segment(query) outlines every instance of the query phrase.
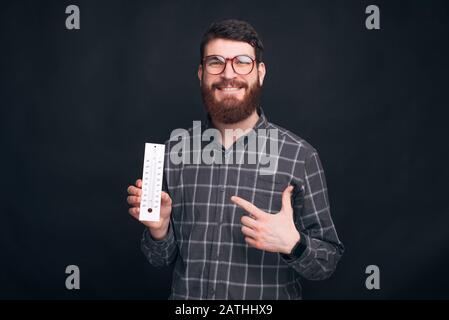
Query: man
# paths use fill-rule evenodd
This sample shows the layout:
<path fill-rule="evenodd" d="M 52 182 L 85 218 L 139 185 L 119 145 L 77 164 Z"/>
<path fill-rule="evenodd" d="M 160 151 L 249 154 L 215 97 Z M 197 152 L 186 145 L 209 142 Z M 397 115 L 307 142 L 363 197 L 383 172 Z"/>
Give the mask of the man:
<path fill-rule="evenodd" d="M 226 20 L 212 24 L 203 37 L 198 75 L 204 104 L 207 112 L 207 120 L 201 130 L 213 129 L 219 132 L 219 142 L 208 145 L 217 161 L 211 163 L 172 163 L 171 158 L 177 142 L 173 139 L 166 141 L 166 151 L 160 221 L 156 222 L 141 221 L 146 226 L 141 243 L 143 252 L 152 265 L 157 266 L 175 264 L 170 299 L 302 299 L 300 279 L 321 280 L 329 277 L 335 269 L 344 249 L 337 235 L 330 213 L 325 177 L 317 151 L 310 144 L 291 132 L 269 122 L 259 104 L 259 98 L 266 71 L 262 58 L 263 45 L 254 29 L 246 21 Z M 268 138 L 276 143 L 275 170 L 270 173 L 262 172 L 261 161 L 229 161 L 238 155 L 233 148 L 238 144 L 243 146 L 243 155 L 250 153 L 248 144 L 265 128 L 278 134 Z M 139 178 L 134 186 L 128 186 L 129 213 L 138 220 L 142 182 Z M 238 129 L 236 135 L 228 136 L 225 130 Z M 201 141 L 200 151 L 205 151 L 205 143 Z M 191 134 L 196 128 L 189 128 L 189 140 Z"/>

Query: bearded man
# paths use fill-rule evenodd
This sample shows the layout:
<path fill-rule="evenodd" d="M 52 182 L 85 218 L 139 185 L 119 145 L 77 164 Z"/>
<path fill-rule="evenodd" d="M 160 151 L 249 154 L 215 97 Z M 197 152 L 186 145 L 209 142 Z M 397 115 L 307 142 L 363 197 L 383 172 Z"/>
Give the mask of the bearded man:
<path fill-rule="evenodd" d="M 253 27 L 245 21 L 225 20 L 213 23 L 205 33 L 201 42 L 198 75 L 207 120 L 201 127 L 202 132 L 211 128 L 219 133 L 217 142 L 207 145 L 217 160 L 211 163 L 173 163 L 170 159 L 171 151 L 176 141 L 170 139 L 165 142 L 166 152 L 159 221 L 141 221 L 145 226 L 141 243 L 142 251 L 153 266 L 174 265 L 170 299 L 302 299 L 301 278 L 312 280 L 326 279 L 333 273 L 344 251 L 331 216 L 326 181 L 322 165 L 316 149 L 303 139 L 288 130 L 269 122 L 260 104 L 260 95 L 266 73 L 266 67 L 263 61 L 263 44 Z M 259 138 L 260 133 L 268 130 L 277 134 L 263 137 L 276 145 L 277 154 L 271 155 L 276 161 L 275 169 L 268 175 L 259 162 L 246 161 L 255 149 L 250 144 Z M 128 187 L 129 213 L 138 220 L 142 182 L 139 178 L 134 185 Z M 199 149 L 188 151 L 197 155 L 207 146 L 202 140 Z M 237 153 L 236 145 L 243 146 L 243 152 Z M 237 134 L 225 134 L 229 130 Z"/>

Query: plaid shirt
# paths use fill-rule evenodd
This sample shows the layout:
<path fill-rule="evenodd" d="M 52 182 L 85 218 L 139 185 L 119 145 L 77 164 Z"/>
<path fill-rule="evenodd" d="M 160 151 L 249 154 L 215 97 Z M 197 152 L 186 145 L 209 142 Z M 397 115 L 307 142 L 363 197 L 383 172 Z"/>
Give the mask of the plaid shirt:
<path fill-rule="evenodd" d="M 236 151 L 233 147 L 226 149 L 219 143 L 212 144 L 212 148 L 223 160 L 222 164 L 174 164 L 169 161 L 170 150 L 177 141 L 165 141 L 166 147 L 163 190 L 169 193 L 173 202 L 168 234 L 163 240 L 154 240 L 145 227 L 141 244 L 142 251 L 152 266 L 167 266 L 175 262 L 170 299 L 302 299 L 301 277 L 312 280 L 327 279 L 333 272 L 345 248 L 339 239 L 331 217 L 324 173 L 317 151 L 304 140 L 289 131 L 267 121 L 263 109 L 258 107 L 259 118 L 252 132 L 240 138 L 245 144 L 252 133 L 258 135 L 257 129 L 278 129 L 278 152 L 277 169 L 274 174 L 268 175 L 259 174 L 259 165 L 236 161 L 232 164 L 226 164 L 226 159 L 233 156 Z M 265 212 L 275 214 L 281 210 L 281 194 L 290 182 L 294 187 L 292 202 L 295 226 L 301 234 L 299 257 L 260 250 L 247 245 L 242 232 L 240 219 L 246 212 L 229 200 L 232 195 L 237 195 L 251 202 Z M 207 115 L 207 120 L 201 131 L 213 126 Z M 192 139 L 192 127 L 188 131 Z"/>

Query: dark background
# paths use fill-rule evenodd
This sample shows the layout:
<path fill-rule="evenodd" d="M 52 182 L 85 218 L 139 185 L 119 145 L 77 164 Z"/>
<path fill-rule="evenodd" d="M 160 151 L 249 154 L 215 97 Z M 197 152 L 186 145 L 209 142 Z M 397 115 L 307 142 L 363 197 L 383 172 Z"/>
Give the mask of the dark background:
<path fill-rule="evenodd" d="M 449 49 L 449 6 L 446 1 L 195 1 L 74 1 L 10 1 L 1 3 L 1 160 L 2 166 L 0 234 L 0 298 L 112 298 L 165 299 L 169 293 L 172 270 L 151 268 L 139 250 L 142 226 L 127 214 L 126 187 L 140 176 L 145 142 L 164 142 L 175 128 L 191 126 L 193 120 L 203 120 L 203 110 L 196 73 L 201 35 L 213 20 L 224 18 L 244 19 L 252 23 L 264 41 L 267 72 L 262 105 L 269 120 L 293 131 L 311 143 L 319 152 L 326 174 L 333 218 L 347 251 L 331 279 L 320 282 L 304 281 L 304 298 L 349 299 L 449 298 L 449 212 L 447 187 L 449 154 L 447 142 Z M 77 264 L 81 271 L 81 290 L 65 289 L 65 266 Z M 67 30 L 65 8 L 71 4 L 79 5 L 81 13 L 81 30 Z M 381 30 L 367 30 L 365 8 L 371 4 L 379 5 Z M 380 268 L 380 290 L 367 290 L 365 268 L 372 263 Z"/>

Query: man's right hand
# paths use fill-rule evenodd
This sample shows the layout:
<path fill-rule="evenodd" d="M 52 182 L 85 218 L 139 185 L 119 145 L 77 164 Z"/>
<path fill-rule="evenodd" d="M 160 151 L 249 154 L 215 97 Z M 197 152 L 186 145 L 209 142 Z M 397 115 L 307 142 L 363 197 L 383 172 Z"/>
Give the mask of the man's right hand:
<path fill-rule="evenodd" d="M 142 189 L 142 180 L 138 179 L 135 184 L 135 186 L 131 185 L 127 188 L 128 194 L 127 201 L 130 206 L 129 212 L 134 218 L 138 220 L 147 227 L 148 227 L 152 237 L 157 240 L 163 239 L 167 234 L 169 226 L 171 212 L 172 210 L 172 201 L 170 197 L 167 192 L 161 191 L 160 221 L 140 221 L 139 219 L 140 205 Z"/>

